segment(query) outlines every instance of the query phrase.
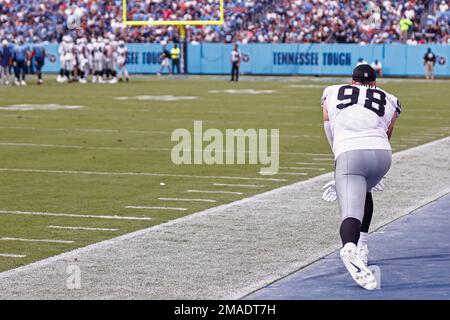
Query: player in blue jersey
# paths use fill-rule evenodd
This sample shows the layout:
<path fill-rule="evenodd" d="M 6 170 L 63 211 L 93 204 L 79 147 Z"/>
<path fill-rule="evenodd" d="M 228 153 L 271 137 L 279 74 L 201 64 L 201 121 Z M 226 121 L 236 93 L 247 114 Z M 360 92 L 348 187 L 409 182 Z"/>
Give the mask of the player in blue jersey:
<path fill-rule="evenodd" d="M 42 69 L 44 65 L 45 61 L 46 53 L 44 46 L 40 42 L 39 38 L 35 37 L 34 37 L 33 41 L 34 41 L 33 49 L 32 50 L 31 57 L 34 69 L 38 78 L 37 84 L 39 85 L 43 84 L 42 73 Z"/>
<path fill-rule="evenodd" d="M 11 47 L 8 41 L 7 40 L 3 40 L 0 49 L 0 84 L 3 85 L 9 85 L 10 81 L 11 74 L 10 72 L 10 68 L 12 64 L 12 52 Z"/>
<path fill-rule="evenodd" d="M 18 43 L 14 46 L 13 53 L 13 63 L 15 70 L 15 75 L 16 79 L 15 81 L 16 85 L 21 86 L 19 85 L 26 86 L 25 78 L 26 76 L 27 68 L 29 65 L 29 57 L 30 55 L 29 48 L 24 42 L 23 38 L 19 38 Z"/>

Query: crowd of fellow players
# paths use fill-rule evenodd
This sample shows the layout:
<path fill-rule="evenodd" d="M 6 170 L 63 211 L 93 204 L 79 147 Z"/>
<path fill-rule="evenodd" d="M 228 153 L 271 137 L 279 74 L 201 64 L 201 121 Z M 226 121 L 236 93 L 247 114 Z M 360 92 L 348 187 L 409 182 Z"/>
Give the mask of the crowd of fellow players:
<path fill-rule="evenodd" d="M 100 37 L 90 39 L 90 41 L 85 37 L 74 39 L 69 35 L 65 35 L 59 45 L 60 70 L 56 81 L 60 83 L 71 82 L 87 83 L 89 80 L 93 83 L 109 83 L 113 84 L 124 80 L 129 82 L 129 74 L 126 66 L 127 62 L 128 50 L 124 40 L 116 40 L 114 35 L 104 38 Z M 36 38 L 33 39 L 33 44 L 29 45 L 25 43 L 23 38 L 19 37 L 14 43 L 10 43 L 7 39 L 2 41 L 0 49 L 0 85 L 9 85 L 13 83 L 18 86 L 26 86 L 26 74 L 36 74 L 38 85 L 43 84 L 42 69 L 45 63 L 46 57 L 46 52 L 43 44 Z"/>

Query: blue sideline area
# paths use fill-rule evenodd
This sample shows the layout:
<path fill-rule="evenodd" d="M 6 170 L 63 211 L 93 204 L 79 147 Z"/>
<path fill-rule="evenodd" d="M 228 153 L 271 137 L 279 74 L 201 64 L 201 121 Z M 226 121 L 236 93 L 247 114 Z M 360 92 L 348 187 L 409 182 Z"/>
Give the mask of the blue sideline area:
<path fill-rule="evenodd" d="M 379 266 L 381 270 L 381 289 L 372 291 L 367 291 L 357 286 L 348 273 L 336 252 L 305 268 L 250 295 L 245 299 L 284 299 L 288 300 L 295 299 L 422 299 L 450 299 L 450 193 L 443 197 L 384 227 L 369 236 L 370 264 Z"/>

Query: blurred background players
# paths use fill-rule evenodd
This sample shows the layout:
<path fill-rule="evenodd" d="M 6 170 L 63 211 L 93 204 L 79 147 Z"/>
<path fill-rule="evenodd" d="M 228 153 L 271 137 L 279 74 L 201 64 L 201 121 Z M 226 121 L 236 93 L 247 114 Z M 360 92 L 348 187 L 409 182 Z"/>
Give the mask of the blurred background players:
<path fill-rule="evenodd" d="M 0 84 L 5 85 L 9 85 L 11 80 L 12 54 L 12 48 L 7 40 L 3 40 L 0 49 Z"/>
<path fill-rule="evenodd" d="M 173 48 L 172 48 L 170 53 L 171 53 L 172 66 L 172 70 L 173 74 L 177 73 L 180 74 L 180 61 L 181 51 L 177 44 L 175 43 Z"/>
<path fill-rule="evenodd" d="M 27 68 L 30 64 L 30 51 L 28 46 L 24 42 L 23 38 L 19 38 L 17 44 L 14 46 L 12 59 L 15 72 L 15 84 L 19 86 L 26 86 L 25 77 L 26 79 Z"/>
<path fill-rule="evenodd" d="M 372 62 L 371 67 L 375 70 L 377 78 L 382 77 L 383 75 L 382 69 L 382 65 L 380 61 L 377 59 L 375 59 L 373 63 Z"/>
<path fill-rule="evenodd" d="M 161 59 L 160 65 L 160 69 L 158 75 L 159 76 L 161 75 L 164 70 L 165 67 L 167 67 L 169 74 L 172 74 L 172 70 L 171 69 L 169 59 L 170 61 L 170 53 L 166 47 L 166 45 L 163 45 L 163 50 L 160 55 L 160 61 Z"/>
<path fill-rule="evenodd" d="M 230 81 L 233 82 L 233 81 L 238 82 L 239 78 L 239 72 L 241 57 L 241 53 L 239 49 L 237 44 L 235 44 L 233 49 L 231 53 L 231 63 L 232 67 L 231 72 L 231 77 Z"/>
<path fill-rule="evenodd" d="M 117 52 L 117 64 L 118 72 L 119 82 L 122 82 L 122 75 L 123 75 L 128 83 L 129 80 L 129 76 L 128 71 L 126 65 L 127 64 L 128 50 L 123 40 L 120 40 L 118 45 Z"/>
<path fill-rule="evenodd" d="M 45 49 L 43 45 L 38 37 L 34 37 L 33 40 L 34 41 L 33 48 L 31 54 L 31 59 L 33 67 L 38 79 L 36 84 L 40 85 L 43 84 L 42 73 L 42 69 L 44 65 L 45 61 L 46 53 Z"/>
<path fill-rule="evenodd" d="M 434 69 L 436 61 L 436 56 L 431 50 L 431 48 L 428 48 L 426 53 L 425 54 L 423 59 L 423 63 L 425 67 L 425 73 L 426 79 L 434 79 Z"/>

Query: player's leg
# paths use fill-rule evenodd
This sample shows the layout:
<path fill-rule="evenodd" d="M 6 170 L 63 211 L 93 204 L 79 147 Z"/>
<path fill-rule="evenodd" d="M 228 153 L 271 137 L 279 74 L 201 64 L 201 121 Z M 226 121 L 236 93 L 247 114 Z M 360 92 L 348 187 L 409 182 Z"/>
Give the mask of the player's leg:
<path fill-rule="evenodd" d="M 373 213 L 373 200 L 372 195 L 369 191 L 366 195 L 364 210 L 364 214 L 360 230 L 360 235 L 357 246 L 359 256 L 364 263 L 368 266 L 368 257 L 369 253 L 367 241 L 368 237 L 368 233 Z"/>
<path fill-rule="evenodd" d="M 129 73 L 126 66 L 124 66 L 123 69 L 124 75 L 127 83 L 128 81 L 129 83 Z"/>
<path fill-rule="evenodd" d="M 234 81 L 235 69 L 235 64 L 233 61 L 231 71 L 231 77 L 230 81 L 232 82 Z"/>
<path fill-rule="evenodd" d="M 366 197 L 367 184 L 366 177 L 364 150 L 355 150 L 341 154 L 336 161 L 335 177 L 337 197 L 342 218 L 342 222 L 340 228 L 340 234 L 343 245 L 340 254 L 344 264 L 354 280 L 362 287 L 371 290 L 376 288 L 376 280 L 372 273 L 358 256 L 357 245 L 360 235 L 361 225 L 364 215 L 364 209 Z"/>

